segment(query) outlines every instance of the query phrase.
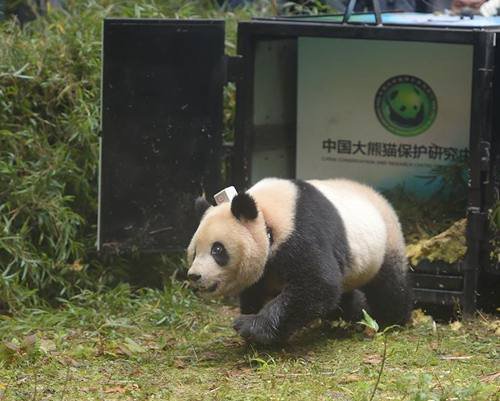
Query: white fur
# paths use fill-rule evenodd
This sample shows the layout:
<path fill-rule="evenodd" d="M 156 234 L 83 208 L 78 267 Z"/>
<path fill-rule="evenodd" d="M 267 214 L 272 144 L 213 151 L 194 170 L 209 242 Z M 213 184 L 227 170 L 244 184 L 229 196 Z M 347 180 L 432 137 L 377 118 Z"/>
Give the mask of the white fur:
<path fill-rule="evenodd" d="M 292 181 L 276 178 L 267 178 L 260 181 L 250 188 L 248 192 L 256 201 L 259 208 L 262 212 L 267 225 L 273 231 L 273 244 L 270 252 L 274 252 L 280 245 L 286 241 L 295 229 L 295 218 L 297 195 L 297 187 Z"/>
<path fill-rule="evenodd" d="M 343 221 L 346 230 L 347 240 L 351 254 L 351 265 L 345 270 L 343 281 L 344 292 L 359 287 L 371 280 L 379 270 L 383 262 L 387 244 L 387 228 L 382 215 L 375 205 L 354 185 L 345 185 L 345 180 L 312 180 L 308 182 L 314 186 L 334 205 Z"/>
<path fill-rule="evenodd" d="M 194 235 L 188 248 L 188 262 L 191 266 L 187 274 L 199 274 L 201 277 L 197 284 L 201 289 L 207 289 L 215 284 L 219 285 L 212 295 L 236 295 L 243 289 L 255 283 L 262 275 L 269 251 L 264 219 L 261 212 L 257 218 L 251 221 L 237 219 L 232 215 L 230 203 L 223 203 L 217 206 L 209 208 L 204 215 L 197 230 Z M 224 245 L 230 257 L 228 265 L 219 267 L 211 255 L 211 247 L 217 241 Z"/>

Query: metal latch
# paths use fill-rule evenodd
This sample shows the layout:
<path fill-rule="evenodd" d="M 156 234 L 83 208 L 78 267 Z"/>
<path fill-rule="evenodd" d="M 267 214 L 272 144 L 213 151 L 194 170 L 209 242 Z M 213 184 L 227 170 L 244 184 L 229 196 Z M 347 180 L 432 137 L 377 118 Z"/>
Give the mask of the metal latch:
<path fill-rule="evenodd" d="M 486 141 L 482 141 L 479 143 L 480 149 L 479 148 L 480 156 L 480 166 L 479 166 L 481 174 L 481 184 L 488 184 L 489 182 L 490 168 L 491 170 L 490 161 L 490 152 L 491 146 L 490 142 Z"/>
<path fill-rule="evenodd" d="M 242 80 L 243 76 L 243 58 L 241 55 L 231 56 L 225 55 L 226 73 L 226 82 L 232 82 L 236 83 Z"/>

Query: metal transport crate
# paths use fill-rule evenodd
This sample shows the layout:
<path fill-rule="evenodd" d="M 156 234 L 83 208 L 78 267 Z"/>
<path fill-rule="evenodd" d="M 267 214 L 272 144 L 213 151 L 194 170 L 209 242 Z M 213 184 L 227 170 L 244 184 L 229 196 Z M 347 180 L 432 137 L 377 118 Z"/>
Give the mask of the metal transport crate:
<path fill-rule="evenodd" d="M 467 219 L 467 254 L 459 263 L 421 263 L 413 274 L 416 297 L 421 304 L 460 305 L 465 314 L 474 311 L 481 295 L 498 304 L 500 266 L 490 261 L 487 213 L 499 191 L 500 139 L 500 50 L 496 43 L 500 25 L 500 18 L 445 16 L 411 13 L 353 14 L 348 9 L 345 15 L 256 19 L 239 23 L 236 56 L 224 55 L 224 21 L 204 20 L 106 19 L 103 32 L 102 121 L 98 249 L 110 252 L 183 250 L 197 225 L 191 203 L 202 192 L 210 196 L 229 183 L 243 191 L 262 177 L 321 178 L 341 176 L 361 180 L 379 188 L 401 181 L 418 192 L 429 190 L 414 179 L 425 169 L 467 154 L 469 179 L 464 215 Z M 234 142 L 225 143 L 222 134 L 223 90 L 228 81 L 236 85 L 236 113 Z M 413 111 L 398 103 L 400 94 L 415 107 Z M 418 100 L 407 88 L 417 88 Z"/>

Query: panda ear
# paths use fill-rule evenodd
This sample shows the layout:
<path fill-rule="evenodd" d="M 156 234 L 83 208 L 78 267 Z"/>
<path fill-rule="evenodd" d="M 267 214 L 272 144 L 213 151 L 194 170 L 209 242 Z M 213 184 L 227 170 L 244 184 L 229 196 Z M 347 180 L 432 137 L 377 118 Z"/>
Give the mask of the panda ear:
<path fill-rule="evenodd" d="M 201 197 L 196 198 L 194 205 L 195 213 L 198 221 L 200 221 L 207 209 L 211 207 L 210 203 L 203 196 L 199 196 Z"/>
<path fill-rule="evenodd" d="M 231 204 L 231 211 L 234 216 L 239 220 L 244 219 L 249 220 L 253 220 L 257 218 L 258 214 L 258 210 L 255 201 L 252 196 L 246 193 L 240 193 L 233 198 Z"/>

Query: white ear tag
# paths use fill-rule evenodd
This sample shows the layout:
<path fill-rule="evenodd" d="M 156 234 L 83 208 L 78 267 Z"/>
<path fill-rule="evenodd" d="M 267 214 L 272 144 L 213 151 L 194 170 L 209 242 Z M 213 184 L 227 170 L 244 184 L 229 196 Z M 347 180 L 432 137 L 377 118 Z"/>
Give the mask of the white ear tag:
<path fill-rule="evenodd" d="M 231 186 L 226 188 L 214 195 L 214 198 L 217 205 L 219 205 L 225 202 L 231 202 L 233 198 L 237 195 L 237 192 L 233 185 Z"/>

